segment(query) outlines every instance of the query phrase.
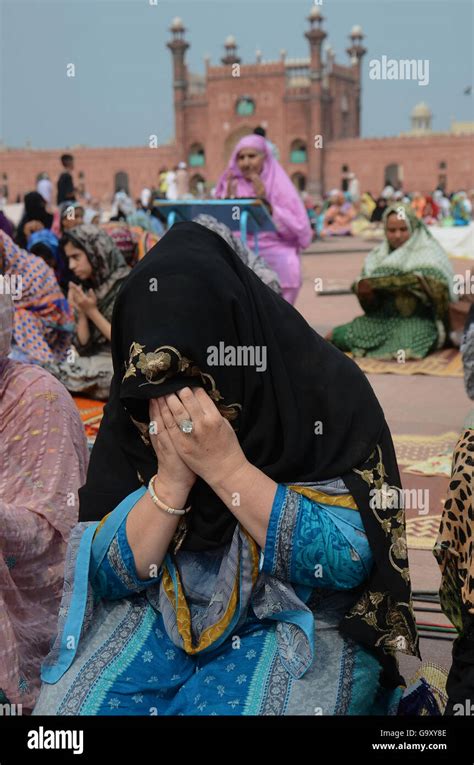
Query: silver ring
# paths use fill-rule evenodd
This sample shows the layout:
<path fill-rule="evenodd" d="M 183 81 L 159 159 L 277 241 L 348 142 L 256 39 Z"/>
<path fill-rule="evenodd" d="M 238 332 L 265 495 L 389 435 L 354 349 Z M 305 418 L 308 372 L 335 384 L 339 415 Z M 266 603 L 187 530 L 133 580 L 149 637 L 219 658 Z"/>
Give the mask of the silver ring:
<path fill-rule="evenodd" d="M 185 419 L 180 422 L 178 426 L 182 432 L 186 434 L 190 434 L 193 432 L 194 426 L 193 422 L 189 419 Z"/>

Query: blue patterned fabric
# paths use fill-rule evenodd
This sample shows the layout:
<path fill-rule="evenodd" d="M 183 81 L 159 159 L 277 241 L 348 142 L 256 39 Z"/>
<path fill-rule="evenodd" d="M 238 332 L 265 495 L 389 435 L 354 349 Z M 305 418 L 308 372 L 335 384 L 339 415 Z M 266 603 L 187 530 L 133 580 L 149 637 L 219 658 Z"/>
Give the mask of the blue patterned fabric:
<path fill-rule="evenodd" d="M 317 503 L 284 486 L 279 486 L 274 499 L 260 574 L 244 613 L 223 641 L 204 652 L 190 655 L 176 645 L 176 635 L 160 608 L 159 591 L 162 573 L 155 579 L 139 581 L 126 533 L 126 516 L 136 500 L 120 505 L 121 513 L 108 524 L 115 529 L 108 547 L 101 527 L 94 542 L 95 555 L 81 635 L 69 668 L 61 673 L 54 670 L 58 649 L 47 659 L 45 677 L 56 678 L 44 684 L 34 714 L 89 715 L 229 715 L 385 714 L 394 713 L 403 689 L 385 691 L 379 686 L 380 665 L 373 654 L 339 632 L 338 624 L 355 599 L 353 588 L 363 583 L 373 562 L 358 512 Z M 212 598 L 219 595 L 229 547 L 208 553 L 176 552 L 174 564 L 179 570 L 196 633 L 202 624 Z M 63 614 L 63 624 L 69 623 L 77 598 L 69 592 L 67 614 Z M 97 555 L 101 544 L 105 555 Z M 90 530 L 95 524 L 82 524 Z"/>

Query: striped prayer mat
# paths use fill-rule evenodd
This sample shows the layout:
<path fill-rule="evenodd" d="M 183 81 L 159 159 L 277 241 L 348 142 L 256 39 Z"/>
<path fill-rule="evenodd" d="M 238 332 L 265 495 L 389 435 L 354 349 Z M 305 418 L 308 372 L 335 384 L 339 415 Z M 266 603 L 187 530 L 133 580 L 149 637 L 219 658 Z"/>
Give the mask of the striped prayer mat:
<path fill-rule="evenodd" d="M 363 357 L 354 357 L 354 360 L 365 373 L 372 374 L 389 374 L 408 375 L 421 374 L 435 376 L 458 377 L 463 377 L 463 371 L 462 358 L 458 349 L 454 348 L 450 348 L 435 352 L 423 359 L 417 360 L 408 360 L 404 363 L 400 363 L 395 360 L 385 360 Z"/>
<path fill-rule="evenodd" d="M 432 550 L 434 546 L 438 534 L 441 518 L 441 514 L 437 515 L 429 515 L 424 517 L 408 518 L 406 522 L 407 544 L 410 549 L 427 550 Z"/>

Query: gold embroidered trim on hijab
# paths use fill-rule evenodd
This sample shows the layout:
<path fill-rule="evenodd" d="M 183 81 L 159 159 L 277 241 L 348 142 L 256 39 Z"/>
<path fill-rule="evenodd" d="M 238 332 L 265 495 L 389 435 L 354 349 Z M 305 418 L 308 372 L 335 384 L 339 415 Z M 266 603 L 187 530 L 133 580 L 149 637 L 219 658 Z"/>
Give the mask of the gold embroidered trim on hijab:
<path fill-rule="evenodd" d="M 181 374 L 185 377 L 200 378 L 204 388 L 217 407 L 222 416 L 231 422 L 237 419 L 241 405 L 237 403 L 226 405 L 222 403 L 224 399 L 217 387 L 214 378 L 208 373 L 202 372 L 198 366 L 191 360 L 182 355 L 174 346 L 162 345 L 151 352 L 145 352 L 145 346 L 135 341 L 130 345 L 129 360 L 125 365 L 125 373 L 122 382 L 131 377 L 137 377 L 141 375 L 145 377 L 146 382 L 140 383 L 139 387 L 149 384 L 158 385 L 171 378 Z"/>

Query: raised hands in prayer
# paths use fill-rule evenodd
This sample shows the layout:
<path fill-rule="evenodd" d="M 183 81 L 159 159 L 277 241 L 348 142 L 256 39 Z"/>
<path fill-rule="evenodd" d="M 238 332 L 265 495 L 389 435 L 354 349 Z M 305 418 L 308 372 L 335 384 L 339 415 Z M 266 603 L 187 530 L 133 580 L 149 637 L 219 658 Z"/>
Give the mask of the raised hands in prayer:
<path fill-rule="evenodd" d="M 86 292 L 83 291 L 82 287 L 70 281 L 68 293 L 68 300 L 72 307 L 87 315 L 97 306 L 97 299 L 94 292 L 91 288 Z"/>

